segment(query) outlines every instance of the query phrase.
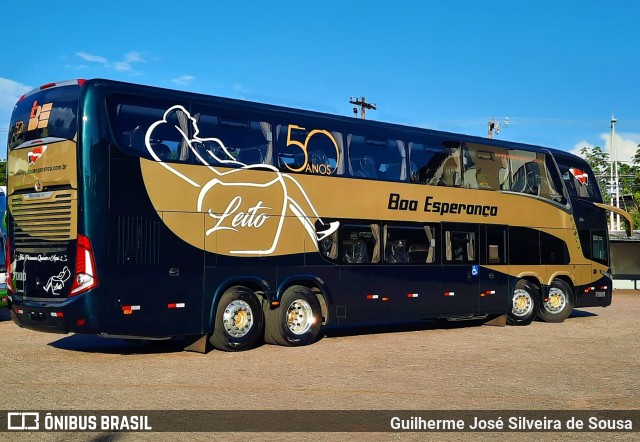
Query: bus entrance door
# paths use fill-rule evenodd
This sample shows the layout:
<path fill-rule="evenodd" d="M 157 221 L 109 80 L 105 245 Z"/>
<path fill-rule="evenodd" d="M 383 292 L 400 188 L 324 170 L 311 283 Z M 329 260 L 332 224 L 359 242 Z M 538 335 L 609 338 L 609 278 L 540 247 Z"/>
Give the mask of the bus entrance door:
<path fill-rule="evenodd" d="M 442 272 L 442 292 L 443 300 L 442 316 L 465 316 L 478 314 L 478 295 L 480 270 L 478 256 L 478 226 L 469 224 L 445 224 L 443 228 L 444 252 Z"/>

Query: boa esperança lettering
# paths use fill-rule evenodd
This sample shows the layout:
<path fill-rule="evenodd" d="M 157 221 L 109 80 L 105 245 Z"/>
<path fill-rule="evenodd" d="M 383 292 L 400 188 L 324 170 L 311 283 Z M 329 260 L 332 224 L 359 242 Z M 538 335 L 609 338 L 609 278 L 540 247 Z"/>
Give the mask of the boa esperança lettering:
<path fill-rule="evenodd" d="M 448 202 L 435 200 L 432 196 L 426 196 L 423 207 L 424 212 L 437 213 L 442 216 L 446 214 L 464 214 L 472 216 L 495 217 L 498 213 L 498 207 L 489 205 L 473 204 Z M 396 210 L 417 211 L 420 203 L 416 200 L 402 199 L 400 194 L 391 193 L 389 197 L 388 206 L 388 210 Z"/>

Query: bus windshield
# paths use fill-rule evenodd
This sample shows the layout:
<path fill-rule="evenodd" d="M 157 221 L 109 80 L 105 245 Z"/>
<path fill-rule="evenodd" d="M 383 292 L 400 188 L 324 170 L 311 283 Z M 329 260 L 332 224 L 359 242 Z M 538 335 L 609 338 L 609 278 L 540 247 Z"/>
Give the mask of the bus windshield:
<path fill-rule="evenodd" d="M 80 91 L 80 84 L 72 85 L 39 90 L 33 93 L 28 94 L 15 105 L 10 124 L 8 146 L 10 150 L 18 149 L 26 142 L 44 138 L 53 138 L 71 140 L 76 136 L 77 127 L 78 102 Z"/>
<path fill-rule="evenodd" d="M 570 197 L 574 198 L 587 200 L 598 203 L 602 203 L 602 197 L 599 191 L 596 179 L 587 163 L 577 158 L 569 158 L 556 154 L 555 157 L 564 182 Z"/>

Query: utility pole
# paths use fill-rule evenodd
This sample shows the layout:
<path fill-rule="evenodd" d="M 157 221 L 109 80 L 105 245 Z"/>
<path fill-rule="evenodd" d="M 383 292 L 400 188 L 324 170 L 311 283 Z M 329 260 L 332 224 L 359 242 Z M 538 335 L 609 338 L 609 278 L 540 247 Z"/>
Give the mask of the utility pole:
<path fill-rule="evenodd" d="M 611 154 L 611 167 L 610 172 L 611 194 L 611 205 L 614 205 L 619 208 L 620 204 L 619 174 L 617 160 L 617 153 L 615 147 L 615 124 L 617 120 L 612 113 L 611 122 L 610 142 Z M 620 230 L 620 214 L 615 214 L 615 223 L 614 220 L 614 215 L 612 211 L 610 214 L 610 230 Z M 614 202 L 614 194 L 615 196 L 615 205 Z"/>
<path fill-rule="evenodd" d="M 361 97 L 350 97 L 350 103 L 359 107 L 360 109 L 361 118 L 364 119 L 366 118 L 366 110 L 377 110 L 377 106 L 375 104 L 367 102 L 365 96 Z M 354 106 L 353 111 L 357 117 L 358 112 L 358 108 Z"/>
<path fill-rule="evenodd" d="M 493 139 L 494 135 L 495 135 L 499 134 L 502 128 L 500 122 L 497 121 L 496 118 L 492 118 L 487 124 L 488 124 L 488 137 L 489 139 Z M 510 118 L 506 117 L 504 123 L 506 128 L 509 124 L 509 119 Z"/>

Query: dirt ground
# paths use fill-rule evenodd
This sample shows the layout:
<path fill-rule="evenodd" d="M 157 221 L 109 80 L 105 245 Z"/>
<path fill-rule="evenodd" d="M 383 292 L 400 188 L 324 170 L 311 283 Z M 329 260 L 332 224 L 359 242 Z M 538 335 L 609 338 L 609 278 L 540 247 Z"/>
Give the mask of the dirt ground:
<path fill-rule="evenodd" d="M 6 310 L 1 311 L 0 336 L 2 344 L 0 410 L 150 410 L 154 409 L 289 410 L 553 410 L 640 409 L 640 342 L 637 323 L 640 316 L 640 292 L 617 290 L 611 307 L 579 309 L 561 325 L 536 322 L 526 327 L 496 327 L 462 323 L 433 322 L 396 328 L 362 328 L 333 331 L 310 347 L 288 348 L 266 345 L 242 353 L 211 352 L 206 355 L 181 351 L 180 343 L 144 344 L 91 336 L 45 334 L 19 328 L 9 320 Z M 258 438 L 265 440 L 343 440 L 347 438 L 358 440 L 478 440 L 513 439 L 514 433 L 352 433 L 347 435 L 339 433 L 208 433 L 101 434 L 37 433 L 32 434 L 0 433 L 0 439 L 43 440 L 242 440 Z M 556 440 L 559 433 L 525 433 L 517 437 L 532 440 Z M 602 440 L 603 434 L 573 433 L 564 435 L 570 440 Z M 638 432 L 615 435 L 622 440 L 638 440 Z M 608 432 L 603 439 L 614 438 Z"/>

